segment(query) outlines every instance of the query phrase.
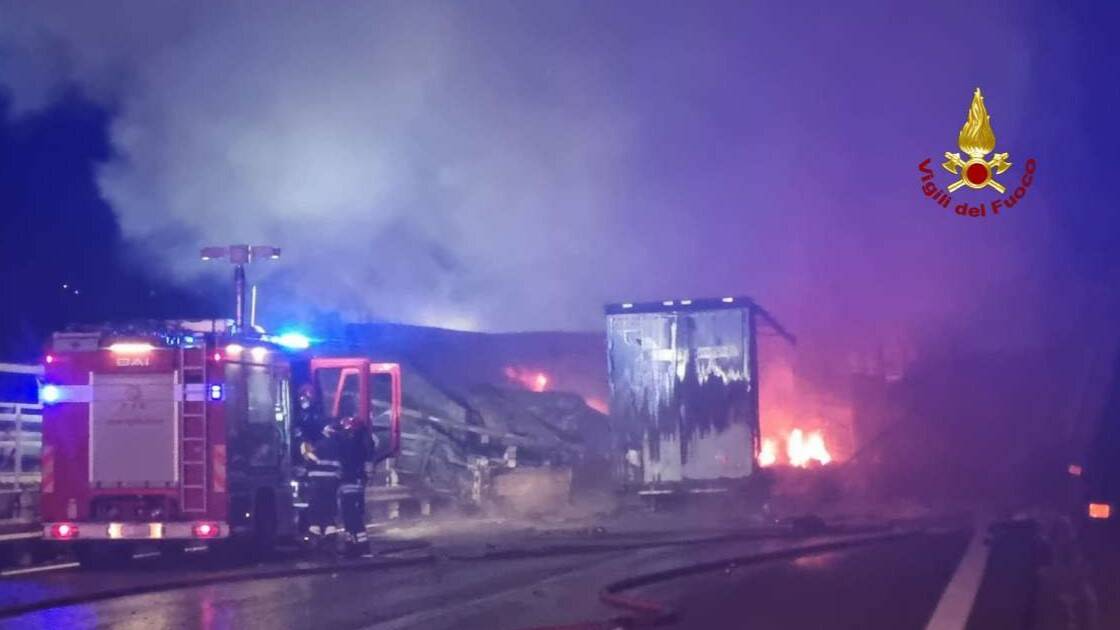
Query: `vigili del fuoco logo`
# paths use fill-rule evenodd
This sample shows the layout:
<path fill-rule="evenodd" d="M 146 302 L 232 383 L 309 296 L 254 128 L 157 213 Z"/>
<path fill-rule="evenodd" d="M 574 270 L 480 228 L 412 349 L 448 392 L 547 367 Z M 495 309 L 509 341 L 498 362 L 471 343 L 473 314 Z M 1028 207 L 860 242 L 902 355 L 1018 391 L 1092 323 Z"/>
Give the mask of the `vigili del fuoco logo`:
<path fill-rule="evenodd" d="M 934 183 L 934 172 L 930 167 L 931 159 L 927 158 L 918 165 L 921 173 L 922 192 L 941 207 L 948 208 L 953 204 L 951 194 L 964 187 L 978 191 L 990 188 L 999 195 L 993 199 L 974 205 L 977 200 L 967 199 L 953 206 L 954 212 L 959 215 L 973 217 L 999 216 L 1003 211 L 1014 207 L 1026 194 L 1032 184 L 1036 166 L 1035 159 L 1027 159 L 1023 167 L 1023 174 L 1009 194 L 1007 186 L 996 180 L 1014 166 L 1008 152 L 996 153 L 989 160 L 984 158 L 995 149 L 996 140 L 980 89 L 976 87 L 968 113 L 968 117 L 958 136 L 958 145 L 968 159 L 962 158 L 960 153 L 944 152 L 946 161 L 941 164 L 942 168 L 956 176 L 957 180 L 947 186 L 947 193 Z"/>

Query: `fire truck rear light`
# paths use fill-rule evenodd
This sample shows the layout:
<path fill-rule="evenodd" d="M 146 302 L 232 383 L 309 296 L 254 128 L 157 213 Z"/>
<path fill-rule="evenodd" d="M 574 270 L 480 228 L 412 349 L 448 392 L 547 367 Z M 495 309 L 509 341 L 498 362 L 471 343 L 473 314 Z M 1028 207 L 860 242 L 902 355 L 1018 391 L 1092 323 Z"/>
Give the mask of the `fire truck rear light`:
<path fill-rule="evenodd" d="M 62 540 L 71 539 L 77 537 L 79 532 L 77 525 L 66 523 L 56 523 L 50 528 L 52 538 Z"/>
<path fill-rule="evenodd" d="M 196 538 L 205 539 L 213 538 L 219 536 L 220 529 L 218 525 L 214 523 L 205 522 L 195 523 L 192 529 L 192 533 Z"/>
<path fill-rule="evenodd" d="M 51 364 L 54 362 L 55 358 L 53 355 L 46 355 L 45 360 L 46 364 Z"/>
<path fill-rule="evenodd" d="M 1111 515 L 1111 507 L 1109 504 L 1099 503 L 1090 503 L 1088 507 L 1088 517 L 1095 519 L 1109 519 Z"/>
<path fill-rule="evenodd" d="M 213 356 L 213 360 L 216 362 L 221 360 L 222 356 L 219 352 L 215 352 Z"/>
<path fill-rule="evenodd" d="M 218 401 L 222 400 L 223 396 L 223 386 L 219 384 L 209 385 L 208 392 L 208 396 L 210 400 L 214 401 Z"/>

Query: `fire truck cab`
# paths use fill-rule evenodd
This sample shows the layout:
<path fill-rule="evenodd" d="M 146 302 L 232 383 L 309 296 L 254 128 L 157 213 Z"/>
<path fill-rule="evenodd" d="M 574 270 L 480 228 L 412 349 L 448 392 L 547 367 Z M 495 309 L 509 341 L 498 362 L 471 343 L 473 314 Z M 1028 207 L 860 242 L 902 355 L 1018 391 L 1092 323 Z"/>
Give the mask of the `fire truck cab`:
<path fill-rule="evenodd" d="M 268 549 L 277 538 L 296 534 L 292 492 L 290 364 L 284 352 L 259 337 L 229 335 L 218 322 L 177 323 L 152 329 L 122 328 L 55 333 L 46 359 L 43 389 L 42 510 L 44 538 L 73 545 L 83 565 L 126 554 L 138 543 L 153 543 L 167 549 L 180 549 L 189 541 L 245 540 L 247 545 Z"/>

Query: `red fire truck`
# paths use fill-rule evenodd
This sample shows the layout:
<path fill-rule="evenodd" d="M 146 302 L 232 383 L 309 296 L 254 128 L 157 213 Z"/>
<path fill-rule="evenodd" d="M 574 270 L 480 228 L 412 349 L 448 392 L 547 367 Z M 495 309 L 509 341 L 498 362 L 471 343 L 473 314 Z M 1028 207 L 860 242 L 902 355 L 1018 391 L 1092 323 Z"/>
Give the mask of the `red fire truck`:
<path fill-rule="evenodd" d="M 43 398 L 42 501 L 43 534 L 46 539 L 71 544 L 84 565 L 129 557 L 134 546 L 142 543 L 176 551 L 192 540 L 268 549 L 278 537 L 294 536 L 298 522 L 292 444 L 292 361 L 283 350 L 260 335 L 231 335 L 218 324 L 177 323 L 152 329 L 112 328 L 56 333 L 46 358 Z M 394 364 L 377 364 L 365 359 L 306 359 L 294 362 L 298 376 L 318 385 L 333 400 L 332 411 L 370 419 L 381 434 L 385 458 L 399 446 L 400 369 Z M 375 387 L 384 389 L 387 413 L 371 413 Z M 376 377 L 388 377 L 384 386 Z"/>

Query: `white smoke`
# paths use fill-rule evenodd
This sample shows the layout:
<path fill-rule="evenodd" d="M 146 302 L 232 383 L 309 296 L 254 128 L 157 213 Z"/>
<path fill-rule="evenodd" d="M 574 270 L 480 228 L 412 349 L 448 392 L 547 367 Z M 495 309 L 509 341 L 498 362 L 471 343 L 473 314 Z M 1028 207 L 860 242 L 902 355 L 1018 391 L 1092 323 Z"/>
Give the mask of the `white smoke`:
<path fill-rule="evenodd" d="M 1013 25 L 992 29 L 998 7 L 963 24 L 951 10 L 915 7 L 909 31 L 873 2 L 839 12 L 713 4 L 693 13 L 674 3 L 636 11 L 624 3 L 239 2 L 235 3 L 103 2 L 81 4 L 0 0 L 0 84 L 10 88 L 17 113 L 50 103 L 62 86 L 74 85 L 112 109 L 114 159 L 99 171 L 99 184 L 134 248 L 186 281 L 199 274 L 198 246 L 242 242 L 281 245 L 285 258 L 250 271 L 262 283 L 265 321 L 273 310 L 307 306 L 339 311 L 348 319 L 374 317 L 467 329 L 601 329 L 601 303 L 751 293 L 797 330 L 852 331 L 932 330 L 1004 287 L 1018 286 L 1047 227 L 1042 210 L 974 226 L 933 206 L 920 194 L 916 163 L 952 148 L 973 89 L 981 81 L 999 135 L 1027 141 L 1019 113 L 1032 76 L 1022 54 L 986 60 L 983 77 L 962 76 L 980 39 L 1021 50 L 1023 34 Z M 904 78 L 930 49 L 940 51 L 918 84 Z M 1041 177 L 1032 204 L 1044 206 L 1046 181 Z"/>
<path fill-rule="evenodd" d="M 198 246 L 241 242 L 282 245 L 285 259 L 269 273 L 298 300 L 358 317 L 370 316 L 461 328 L 506 328 L 571 325 L 572 311 L 555 309 L 594 281 L 608 251 L 612 210 L 604 194 L 626 142 L 626 116 L 610 107 L 586 102 L 597 90 L 594 65 L 563 49 L 538 51 L 530 64 L 489 40 L 475 17 L 455 7 L 399 3 L 376 5 L 263 2 L 208 6 L 207 10 L 161 12 L 140 3 L 108 16 L 101 5 L 59 11 L 5 6 L 7 47 L 38 63 L 4 75 L 24 109 L 49 101 L 53 87 L 69 80 L 113 101 L 117 111 L 111 134 L 117 157 L 99 173 L 100 190 L 119 216 L 125 234 L 185 278 L 199 272 Z M 599 302 L 585 297 L 581 324 L 592 323 Z M 526 323 L 523 304 L 530 299 L 544 319 Z M 143 23 L 145 34 L 127 27 Z"/>

